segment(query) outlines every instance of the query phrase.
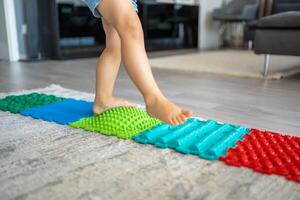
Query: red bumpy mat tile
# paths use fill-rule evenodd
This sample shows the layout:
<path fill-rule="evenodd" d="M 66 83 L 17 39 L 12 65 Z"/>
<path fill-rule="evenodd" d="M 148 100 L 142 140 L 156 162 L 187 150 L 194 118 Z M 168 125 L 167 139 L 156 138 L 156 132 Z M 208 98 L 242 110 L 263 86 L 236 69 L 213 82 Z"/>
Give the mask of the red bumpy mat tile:
<path fill-rule="evenodd" d="M 227 155 L 219 158 L 227 164 L 239 167 L 247 167 L 252 169 L 255 171 L 266 174 L 275 174 L 286 177 L 287 179 L 295 181 L 300 183 L 300 137 L 293 136 L 287 135 L 280 135 L 282 134 L 266 131 L 262 131 L 255 129 L 251 129 L 250 133 L 244 136 L 244 140 L 236 142 L 236 148 L 231 148 L 227 150 Z"/>

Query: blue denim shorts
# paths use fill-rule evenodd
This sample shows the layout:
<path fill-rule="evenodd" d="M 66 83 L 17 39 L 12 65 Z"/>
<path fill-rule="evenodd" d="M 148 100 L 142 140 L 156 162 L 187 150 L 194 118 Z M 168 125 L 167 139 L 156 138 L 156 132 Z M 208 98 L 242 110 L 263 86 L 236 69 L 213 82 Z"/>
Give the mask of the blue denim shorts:
<path fill-rule="evenodd" d="M 101 15 L 96 8 L 97 8 L 97 7 L 101 2 L 101 0 L 82 0 L 89 8 L 93 14 L 96 18 L 100 18 L 102 17 Z M 137 13 L 138 11 L 137 0 L 131 0 L 131 5 L 132 3 L 133 8 Z"/>

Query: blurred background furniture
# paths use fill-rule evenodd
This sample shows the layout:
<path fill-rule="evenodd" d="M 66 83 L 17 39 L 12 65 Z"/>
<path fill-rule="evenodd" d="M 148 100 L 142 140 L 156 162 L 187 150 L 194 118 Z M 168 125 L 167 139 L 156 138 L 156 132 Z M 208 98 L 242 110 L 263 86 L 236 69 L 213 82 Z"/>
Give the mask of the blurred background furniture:
<path fill-rule="evenodd" d="M 198 10 L 198 37 L 197 42 L 198 40 L 198 44 L 197 46 L 199 50 L 215 49 L 219 47 L 220 43 L 220 39 L 218 31 L 219 27 L 217 23 L 213 23 L 213 20 L 212 13 L 214 9 L 221 7 L 224 0 L 138 0 L 141 1 L 154 1 L 158 3 L 172 4 L 176 6 L 180 5 L 191 6 L 197 6 Z"/>
<path fill-rule="evenodd" d="M 257 9 L 259 4 L 259 0 L 232 0 L 221 8 L 215 9 L 213 12 L 213 16 L 214 20 L 220 21 L 222 25 L 221 24 L 220 31 L 219 30 L 222 40 L 222 46 L 225 46 L 230 45 L 230 42 L 225 40 L 225 33 L 227 29 L 229 23 L 242 23 L 251 21 L 257 18 Z"/>
<path fill-rule="evenodd" d="M 197 41 L 198 31 L 197 27 L 198 23 L 198 7 L 194 5 L 178 5 L 167 3 L 159 3 L 153 0 L 139 0 L 139 11 L 138 13 L 142 22 L 143 29 L 147 51 L 163 50 L 174 49 L 197 48 Z"/>
<path fill-rule="evenodd" d="M 237 22 L 250 21 L 256 18 L 256 16 L 258 5 L 259 0 L 233 0 L 221 8 L 215 9 L 213 12 L 213 18 L 222 22 Z"/>
<path fill-rule="evenodd" d="M 278 13 L 289 11 L 300 11 L 300 1 L 298 0 L 274 0 L 270 2 L 273 2 L 273 6 L 272 11 L 273 14 Z"/>
<path fill-rule="evenodd" d="M 283 12 L 292 11 L 300 11 L 300 0 L 260 0 L 257 17 L 258 19 L 267 16 Z M 254 39 L 254 30 L 247 26 L 247 23 L 244 30 L 244 41 L 252 43 L 252 42 Z"/>
<path fill-rule="evenodd" d="M 300 55 L 300 14 L 299 16 L 300 8 L 300 0 L 261 0 L 258 13 L 258 20 L 248 23 L 245 28 L 244 40 L 248 42 L 253 40 L 254 44 L 254 52 L 257 54 L 265 54 L 265 60 L 263 70 L 263 74 L 267 76 L 270 63 L 270 54 L 285 55 Z"/>
<path fill-rule="evenodd" d="M 13 6 L 7 13 L 11 15 L 16 14 L 16 25 L 10 27 L 16 31 L 15 42 L 18 46 L 19 56 L 18 60 L 22 60 L 27 61 L 32 60 L 55 59 L 77 58 L 82 57 L 98 56 L 100 52 L 104 47 L 104 42 L 105 38 L 100 19 L 94 18 L 91 13 L 81 0 L 14 0 Z M 218 32 L 219 24 L 214 22 L 212 18 L 212 11 L 216 8 L 221 7 L 223 0 L 138 0 L 139 10 L 138 14 L 143 23 L 145 34 L 146 49 L 153 51 L 158 50 L 181 49 L 193 48 L 195 50 L 215 49 L 219 47 L 219 34 Z M 151 12 L 147 11 L 151 8 Z"/>
<path fill-rule="evenodd" d="M 193 5 L 178 5 L 173 4 L 159 3 L 155 0 L 138 0 L 138 6 L 139 10 L 138 14 L 141 20 L 145 37 L 146 50 L 151 51 L 177 49 L 182 49 L 197 48 L 197 41 L 198 31 L 197 27 L 198 23 L 198 7 Z M 94 18 L 88 8 L 80 1 L 75 4 L 73 0 L 56 0 L 58 10 L 57 14 L 59 19 L 59 48 L 63 59 L 64 58 L 90 56 L 98 56 L 99 52 L 105 47 L 105 35 L 101 24 L 101 20 Z"/>
<path fill-rule="evenodd" d="M 254 50 L 255 54 L 265 54 L 265 61 L 263 74 L 267 76 L 270 63 L 270 54 L 285 55 L 291 55 L 300 56 L 300 11 L 292 11 L 288 12 L 284 12 L 264 17 L 256 21 L 250 23 L 248 26 L 255 31 L 254 40 Z"/>
<path fill-rule="evenodd" d="M 80 0 L 17 0 L 16 3 L 18 37 L 22 55 L 22 60 L 63 59 L 98 56 L 105 46 L 105 35 L 101 23 L 101 19 L 95 18 L 85 4 Z M 197 49 L 198 45 L 198 16 L 198 3 L 186 4 L 185 2 L 178 4 L 174 2 L 169 3 L 157 2 L 157 0 L 138 0 L 139 10 L 138 14 L 142 22 L 145 35 L 146 50 L 151 51 L 177 49 L 188 49 L 192 48 Z M 216 43 L 213 36 L 211 40 L 205 37 L 213 34 L 201 34 L 201 37 L 205 39 L 201 42 L 209 42 L 212 40 Z M 212 0 L 218 2 L 222 0 Z M 151 9 L 151 13 L 147 11 Z M 211 32 L 211 29 L 206 30 Z"/>

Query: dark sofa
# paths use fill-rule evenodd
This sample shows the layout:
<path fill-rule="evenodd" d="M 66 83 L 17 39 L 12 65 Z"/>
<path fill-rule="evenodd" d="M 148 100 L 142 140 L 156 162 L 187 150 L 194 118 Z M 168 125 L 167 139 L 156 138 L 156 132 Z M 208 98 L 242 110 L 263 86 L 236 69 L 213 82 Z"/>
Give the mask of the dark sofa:
<path fill-rule="evenodd" d="M 265 59 L 264 70 L 263 74 L 266 75 L 268 74 L 270 55 L 274 54 L 281 55 L 289 55 L 300 56 L 300 0 L 276 0 L 272 2 L 272 15 L 262 17 L 255 21 L 248 23 L 246 27 L 247 32 L 245 35 L 246 40 L 254 41 L 254 52 L 257 54 L 265 54 Z"/>
<path fill-rule="evenodd" d="M 300 1 L 298 0 L 272 0 L 273 2 L 272 8 L 272 12 L 273 14 L 278 13 L 290 11 L 300 11 Z"/>
<path fill-rule="evenodd" d="M 268 16 L 256 21 L 249 23 L 249 27 L 255 29 L 254 50 L 256 54 L 270 54 L 289 55 L 293 55 L 300 56 L 300 11 L 290 11 Z"/>

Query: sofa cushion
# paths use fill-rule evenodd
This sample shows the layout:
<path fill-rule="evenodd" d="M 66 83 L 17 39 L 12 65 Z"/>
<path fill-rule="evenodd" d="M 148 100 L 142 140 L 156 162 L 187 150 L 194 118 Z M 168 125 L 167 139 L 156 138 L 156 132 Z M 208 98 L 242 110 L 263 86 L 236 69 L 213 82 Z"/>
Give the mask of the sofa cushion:
<path fill-rule="evenodd" d="M 300 0 L 271 0 L 269 1 L 273 1 L 273 7 L 272 12 L 273 14 L 278 13 L 290 11 L 300 11 Z"/>
<path fill-rule="evenodd" d="M 288 11 L 290 12 L 286 12 L 268 16 L 252 22 L 248 24 L 249 27 L 254 28 L 260 28 L 265 29 L 263 28 L 270 29 L 270 28 L 277 29 L 287 29 L 292 28 L 290 29 L 296 28 L 300 28 L 300 11 Z"/>

